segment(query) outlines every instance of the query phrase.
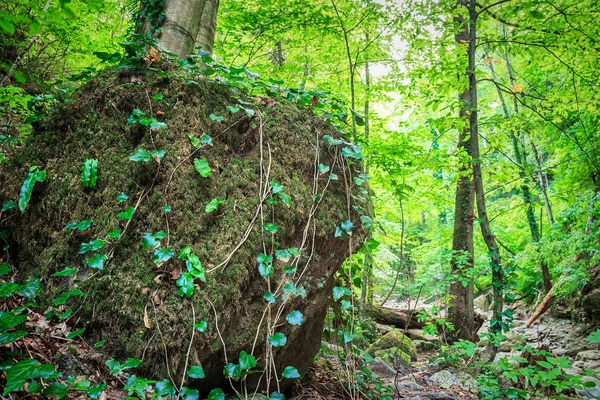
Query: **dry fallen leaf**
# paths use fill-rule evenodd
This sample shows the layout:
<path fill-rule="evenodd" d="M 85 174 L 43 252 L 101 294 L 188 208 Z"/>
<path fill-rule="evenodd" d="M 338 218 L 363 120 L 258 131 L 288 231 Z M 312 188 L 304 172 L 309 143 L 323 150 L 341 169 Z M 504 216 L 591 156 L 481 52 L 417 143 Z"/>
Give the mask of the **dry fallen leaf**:
<path fill-rule="evenodd" d="M 135 84 L 142 85 L 143 85 L 143 82 L 141 77 L 140 76 L 132 75 L 130 79 L 130 82 Z"/>
<path fill-rule="evenodd" d="M 162 116 L 166 114 L 162 111 L 157 111 L 156 114 L 158 116 Z"/>
<path fill-rule="evenodd" d="M 175 268 L 170 274 L 172 280 L 177 280 L 181 276 L 182 272 L 181 266 L 177 265 Z"/>
<path fill-rule="evenodd" d="M 147 329 L 152 329 L 152 326 L 150 320 L 148 316 L 147 310 L 147 306 L 146 304 L 144 311 L 144 324 Z"/>

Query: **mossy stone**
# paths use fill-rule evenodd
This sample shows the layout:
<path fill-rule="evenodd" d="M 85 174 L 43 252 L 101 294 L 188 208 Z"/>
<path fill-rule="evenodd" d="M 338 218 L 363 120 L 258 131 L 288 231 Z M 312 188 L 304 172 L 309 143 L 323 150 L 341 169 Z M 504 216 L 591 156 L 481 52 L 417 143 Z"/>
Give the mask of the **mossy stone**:
<path fill-rule="evenodd" d="M 375 356 L 375 352 L 379 350 L 386 350 L 395 348 L 408 355 L 412 361 L 417 361 L 417 350 L 415 345 L 411 339 L 406 336 L 398 329 L 394 329 L 381 337 L 370 346 L 368 352 L 371 356 Z"/>

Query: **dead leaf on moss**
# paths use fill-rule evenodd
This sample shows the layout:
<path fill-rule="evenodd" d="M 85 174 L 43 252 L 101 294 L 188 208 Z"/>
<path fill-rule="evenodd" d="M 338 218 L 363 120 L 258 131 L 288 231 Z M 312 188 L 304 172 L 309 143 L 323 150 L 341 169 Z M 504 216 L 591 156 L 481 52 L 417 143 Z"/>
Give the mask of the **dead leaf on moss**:
<path fill-rule="evenodd" d="M 171 279 L 174 280 L 178 280 L 182 273 L 181 265 L 177 265 L 174 270 L 170 272 Z"/>
<path fill-rule="evenodd" d="M 143 317 L 145 327 L 148 329 L 152 329 L 152 326 L 150 320 L 148 316 L 147 308 L 147 304 L 144 309 L 144 319 Z"/>

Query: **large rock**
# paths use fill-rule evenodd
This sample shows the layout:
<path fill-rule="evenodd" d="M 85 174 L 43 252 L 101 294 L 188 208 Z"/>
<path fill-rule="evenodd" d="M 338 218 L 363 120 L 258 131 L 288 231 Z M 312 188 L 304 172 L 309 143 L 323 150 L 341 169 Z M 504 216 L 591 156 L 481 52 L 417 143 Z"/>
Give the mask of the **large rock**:
<path fill-rule="evenodd" d="M 203 387 L 228 385 L 223 375 L 226 355 L 229 362 L 237 362 L 240 351 L 253 352 L 264 369 L 266 338 L 277 331 L 287 335 L 287 345 L 273 348 L 272 358 L 279 373 L 289 364 L 304 372 L 319 349 L 323 324 L 337 270 L 349 253 L 348 237 L 334 237 L 336 226 L 349 218 L 354 224 L 351 240 L 354 251 L 364 236 L 358 212 L 346 202 L 348 197 L 365 199 L 365 190 L 355 184 L 352 193 L 347 193 L 344 177 L 361 169 L 356 161 L 343 169 L 342 145 L 328 145 L 322 136 L 336 136 L 336 130 L 310 111 L 276 97 L 245 106 L 256 114 L 232 113 L 225 106 L 237 106 L 245 94 L 201 79 L 185 83 L 187 78 L 160 71 L 144 70 L 107 73 L 83 87 L 71 102 L 40 123 L 24 147 L 0 167 L 1 203 L 16 199 L 31 166 L 48 171 L 46 181 L 37 183 L 25 212 L 14 212 L 0 229 L 11 229 L 11 259 L 21 278 L 40 277 L 47 285 L 46 306 L 62 291 L 77 289 L 88 295 L 68 299 L 90 343 L 106 339 L 105 355 L 122 361 L 129 357 L 144 358 L 137 374 L 157 378 L 182 377 L 185 362 L 203 365 L 207 379 L 187 384 Z M 188 245 L 206 269 L 206 282 L 196 279 L 192 297 L 179 296 L 176 281 L 187 266 L 177 255 Z M 269 284 L 259 273 L 257 255 L 294 247 L 300 248 L 300 257 L 288 260 L 283 256 L 273 262 L 274 271 Z M 97 188 L 84 190 L 81 183 L 82 163 L 89 158 L 99 159 Z M 167 124 L 166 131 L 126 122 L 135 108 Z M 127 159 L 138 148 L 167 151 L 163 159 L 140 163 Z M 158 245 L 161 261 L 143 246 L 142 236 L 161 231 L 168 235 Z M 68 223 L 93 218 L 93 224 L 84 232 L 64 230 Z M 196 150 L 187 135 L 201 136 L 210 134 L 213 143 Z M 279 181 L 293 202 L 288 207 L 268 184 Z M 81 243 L 103 239 L 102 249 L 79 255 Z M 194 159 L 206 158 L 212 174 L 204 179 L 195 168 Z M 94 254 L 107 257 L 103 270 L 93 270 L 85 263 Z M 294 309 L 303 314 L 302 325 L 290 325 L 284 318 Z M 49 277 L 66 266 L 78 268 L 73 277 Z M 192 332 L 192 323 L 208 320 L 207 333 Z M 211 199 L 224 200 L 214 212 L 204 212 Z M 129 206 L 135 210 L 130 221 L 117 216 Z M 273 306 L 262 298 L 271 288 L 277 300 Z M 120 239 L 107 239 L 107 233 L 117 228 L 123 232 Z M 297 263 L 297 271 L 287 275 L 282 268 Z M 123 191 L 130 199 L 120 204 L 115 199 Z M 318 164 L 331 167 L 327 174 L 317 172 Z M 366 213 L 368 203 L 354 203 Z M 330 181 L 330 172 L 341 177 Z M 211 121 L 223 116 L 224 122 Z"/>
<path fill-rule="evenodd" d="M 413 342 L 398 329 L 393 329 L 393 330 L 381 337 L 369 347 L 368 353 L 374 356 L 376 351 L 383 350 L 398 349 L 399 351 L 408 355 L 412 361 L 417 361 L 417 354 L 416 347 Z"/>
<path fill-rule="evenodd" d="M 433 384 L 445 389 L 455 387 L 460 387 L 468 390 L 474 392 L 478 392 L 478 388 L 477 381 L 471 376 L 461 371 L 440 370 L 442 371 L 437 372 L 425 380 L 429 382 L 427 383 Z"/>
<path fill-rule="evenodd" d="M 586 385 L 580 389 L 576 389 L 576 393 L 580 396 L 586 399 L 596 399 L 600 398 L 600 381 L 599 379 L 587 376 L 582 377 L 582 382 Z M 591 387 L 585 387 L 589 385 Z"/>

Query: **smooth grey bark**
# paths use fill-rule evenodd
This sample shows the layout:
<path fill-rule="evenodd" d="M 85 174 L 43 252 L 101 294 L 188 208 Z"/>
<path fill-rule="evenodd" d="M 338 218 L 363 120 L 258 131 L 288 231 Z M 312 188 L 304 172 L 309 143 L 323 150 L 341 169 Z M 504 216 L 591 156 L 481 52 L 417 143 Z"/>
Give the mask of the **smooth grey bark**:
<path fill-rule="evenodd" d="M 200 27 L 197 34 L 194 47 L 198 48 L 211 54 L 213 53 L 216 32 L 216 28 L 219 4 L 219 0 L 204 0 L 205 2 L 201 16 Z"/>
<path fill-rule="evenodd" d="M 176 54 L 182 59 L 192 52 L 200 27 L 205 0 L 167 0 L 164 11 L 165 15 L 165 19 L 162 25 L 161 34 L 157 42 L 160 47 L 169 52 Z"/>
<path fill-rule="evenodd" d="M 471 147 L 469 143 L 469 126 L 459 130 L 458 147 L 459 151 L 464 151 L 469 159 L 463 159 L 459 169 L 459 175 L 456 191 L 452 248 L 453 254 L 451 261 L 451 271 L 452 275 L 461 279 L 453 279 L 449 286 L 449 292 L 451 299 L 447 318 L 456 329 L 448 334 L 449 341 L 453 342 L 459 339 L 474 340 L 476 334 L 475 330 L 473 301 L 474 293 L 473 280 L 468 277 L 468 272 L 473 266 L 473 251 L 474 191 L 473 187 L 472 170 L 470 163 Z M 462 27 L 461 31 L 455 34 L 455 40 L 457 44 L 467 43 L 469 39 L 469 26 L 462 15 L 458 15 L 454 19 L 455 24 Z M 460 95 L 459 100 L 461 104 L 460 115 L 461 119 L 466 119 L 469 114 L 469 107 L 470 95 L 467 87 Z M 468 280 L 467 286 L 462 283 L 462 279 Z"/>

